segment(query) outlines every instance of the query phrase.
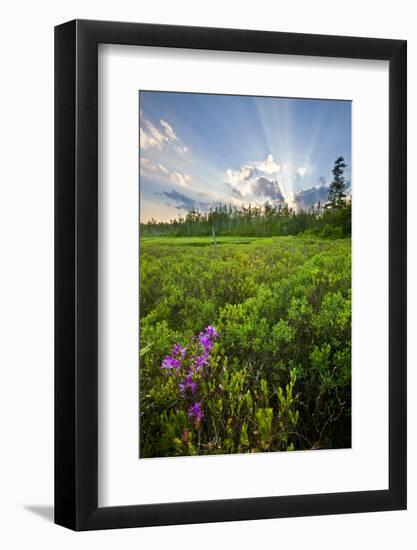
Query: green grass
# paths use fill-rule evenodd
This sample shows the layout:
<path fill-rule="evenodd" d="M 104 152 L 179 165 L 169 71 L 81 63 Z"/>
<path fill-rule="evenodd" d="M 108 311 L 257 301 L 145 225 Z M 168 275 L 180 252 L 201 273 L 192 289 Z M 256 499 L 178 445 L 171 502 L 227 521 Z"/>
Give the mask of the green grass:
<path fill-rule="evenodd" d="M 141 357 L 141 456 L 161 456 L 344 447 L 350 447 L 351 239 L 328 240 L 302 237 L 218 237 L 216 248 L 211 237 L 147 237 L 140 240 L 140 304 L 141 350 L 146 350 Z M 214 325 L 219 333 L 205 380 L 199 380 L 198 395 L 179 395 L 177 381 L 159 366 L 175 343 L 192 346 L 190 339 L 208 325 Z M 187 411 L 194 398 L 202 403 L 205 419 L 197 426 L 187 417 Z M 246 395 L 252 406 L 242 404 Z"/>

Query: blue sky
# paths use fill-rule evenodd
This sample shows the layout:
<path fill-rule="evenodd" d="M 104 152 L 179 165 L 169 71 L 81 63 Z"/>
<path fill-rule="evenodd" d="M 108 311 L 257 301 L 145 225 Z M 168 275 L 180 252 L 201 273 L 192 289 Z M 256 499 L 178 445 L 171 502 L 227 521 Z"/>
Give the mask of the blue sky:
<path fill-rule="evenodd" d="M 139 95 L 140 117 L 140 173 L 141 221 L 175 219 L 192 207 L 207 210 L 220 202 L 239 206 L 251 204 L 287 204 L 297 208 L 306 207 L 327 195 L 327 187 L 331 181 L 331 171 L 336 157 L 343 156 L 348 165 L 344 176 L 350 181 L 351 145 L 351 101 L 299 99 L 141 91 Z"/>

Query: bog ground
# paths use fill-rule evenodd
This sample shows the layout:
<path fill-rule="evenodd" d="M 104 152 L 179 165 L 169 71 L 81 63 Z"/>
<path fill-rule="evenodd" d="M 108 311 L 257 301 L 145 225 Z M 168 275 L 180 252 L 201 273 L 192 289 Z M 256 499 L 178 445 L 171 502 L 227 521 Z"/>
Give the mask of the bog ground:
<path fill-rule="evenodd" d="M 350 383 L 351 365 L 351 239 L 332 240 L 298 236 L 265 238 L 247 237 L 218 237 L 215 245 L 212 237 L 151 237 L 141 239 L 140 262 L 141 369 L 140 418 L 141 457 L 350 447 L 351 439 Z"/>

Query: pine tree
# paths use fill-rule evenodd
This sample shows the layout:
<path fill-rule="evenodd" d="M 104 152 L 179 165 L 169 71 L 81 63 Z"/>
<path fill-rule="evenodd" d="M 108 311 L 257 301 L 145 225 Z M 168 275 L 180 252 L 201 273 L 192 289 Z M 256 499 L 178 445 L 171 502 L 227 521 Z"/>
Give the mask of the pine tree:
<path fill-rule="evenodd" d="M 332 172 L 333 176 L 333 180 L 329 186 L 328 205 L 332 208 L 340 208 L 346 205 L 345 183 L 345 179 L 343 175 L 343 171 L 347 166 L 344 161 L 344 158 L 340 156 L 336 160 Z"/>

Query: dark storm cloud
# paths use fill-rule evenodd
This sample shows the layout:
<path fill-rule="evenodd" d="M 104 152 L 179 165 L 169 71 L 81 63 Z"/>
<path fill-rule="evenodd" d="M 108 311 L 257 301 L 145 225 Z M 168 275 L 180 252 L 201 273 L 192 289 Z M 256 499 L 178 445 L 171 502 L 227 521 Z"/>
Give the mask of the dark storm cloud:
<path fill-rule="evenodd" d="M 284 201 L 284 197 L 280 189 L 278 182 L 270 180 L 264 177 L 259 177 L 253 181 L 251 186 L 253 193 L 257 196 L 267 197 L 272 200 L 282 202 Z"/>
<path fill-rule="evenodd" d="M 297 205 L 298 209 L 308 210 L 311 206 L 316 205 L 319 201 L 323 205 L 328 201 L 329 188 L 326 186 L 320 186 L 307 189 L 301 191 L 296 194 L 294 200 Z"/>
<path fill-rule="evenodd" d="M 236 197 L 234 198 L 242 199 L 244 195 L 242 193 L 239 189 L 232 187 L 231 188 L 231 196 Z"/>
<path fill-rule="evenodd" d="M 191 209 L 208 210 L 210 205 L 209 203 L 198 201 L 186 195 L 175 190 L 170 191 L 164 191 L 159 195 L 165 196 L 177 203 L 175 208 L 180 209 L 189 210 Z"/>

